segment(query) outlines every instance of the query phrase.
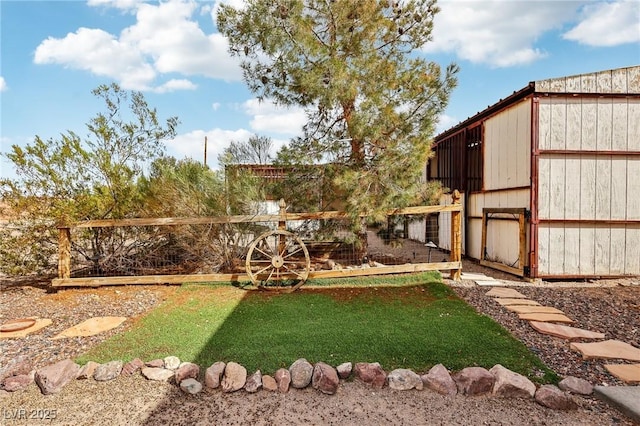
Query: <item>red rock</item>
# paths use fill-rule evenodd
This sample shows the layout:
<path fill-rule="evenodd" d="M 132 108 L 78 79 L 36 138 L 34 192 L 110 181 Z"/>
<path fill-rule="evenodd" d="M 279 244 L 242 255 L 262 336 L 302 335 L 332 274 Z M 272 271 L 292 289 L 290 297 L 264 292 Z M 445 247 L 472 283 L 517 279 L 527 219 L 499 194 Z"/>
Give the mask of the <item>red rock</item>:
<path fill-rule="evenodd" d="M 578 378 L 571 376 L 565 378 L 557 384 L 561 390 L 570 392 L 574 394 L 587 395 L 591 395 L 593 392 L 593 385 L 589 382 L 583 379 Z"/>
<path fill-rule="evenodd" d="M 442 364 L 438 364 L 433 366 L 426 375 L 421 376 L 421 379 L 426 387 L 434 391 L 444 395 L 457 395 L 457 385 L 446 368 Z"/>
<path fill-rule="evenodd" d="M 351 362 L 347 362 L 342 364 L 336 367 L 336 368 L 338 375 L 341 379 L 346 379 L 351 375 L 353 367 Z"/>
<path fill-rule="evenodd" d="M 288 369 L 280 368 L 282 369 L 277 370 L 274 377 L 278 385 L 278 389 L 281 393 L 285 393 L 289 391 L 291 380 L 291 376 Z"/>
<path fill-rule="evenodd" d="M 67 359 L 45 367 L 35 372 L 35 382 L 40 388 L 43 394 L 47 395 L 60 392 L 64 386 L 72 380 L 75 380 L 80 370 L 79 365 L 75 364 L 72 360 Z"/>
<path fill-rule="evenodd" d="M 495 380 L 494 376 L 487 370 L 481 367 L 467 367 L 462 370 L 452 377 L 456 383 L 459 393 L 470 396 L 481 395 L 491 393 Z"/>
<path fill-rule="evenodd" d="M 24 389 L 31 385 L 34 381 L 34 378 L 29 374 L 22 374 L 8 377 L 4 380 L 3 385 L 4 390 L 8 392 L 13 392 Z"/>
<path fill-rule="evenodd" d="M 146 366 L 152 368 L 164 368 L 164 360 L 162 359 L 155 359 L 145 363 Z"/>
<path fill-rule="evenodd" d="M 377 363 L 355 363 L 355 376 L 363 382 L 368 384 L 377 389 L 382 389 L 386 381 L 387 375 L 380 365 L 381 364 Z"/>
<path fill-rule="evenodd" d="M 223 379 L 221 384 L 223 392 L 227 393 L 234 392 L 243 388 L 246 382 L 247 374 L 246 368 L 239 364 L 234 362 L 229 362 L 226 366 Z"/>
<path fill-rule="evenodd" d="M 180 383 L 184 380 L 188 378 L 192 378 L 197 380 L 200 372 L 200 367 L 193 363 L 186 362 L 181 364 L 179 368 L 175 370 L 175 382 Z"/>
<path fill-rule="evenodd" d="M 93 378 L 96 369 L 100 364 L 96 362 L 92 361 L 90 361 L 82 367 L 77 377 L 77 379 L 81 379 L 82 380 L 90 378 Z"/>
<path fill-rule="evenodd" d="M 298 359 L 290 366 L 289 371 L 291 378 L 291 386 L 295 388 L 300 389 L 307 387 L 311 382 L 313 374 L 313 365 L 305 359 Z"/>
<path fill-rule="evenodd" d="M 251 393 L 255 393 L 263 386 L 261 370 L 257 370 L 255 373 L 248 377 L 244 386 L 245 391 Z"/>
<path fill-rule="evenodd" d="M 224 362 L 216 362 L 206 369 L 205 376 L 205 384 L 208 388 L 215 389 L 219 387 L 223 376 L 226 365 Z"/>
<path fill-rule="evenodd" d="M 495 377 L 492 394 L 505 397 L 526 398 L 533 398 L 536 388 L 534 383 L 524 376 L 510 370 L 499 364 L 497 364 L 488 371 Z"/>
<path fill-rule="evenodd" d="M 145 365 L 143 361 L 139 358 L 136 358 L 128 362 L 123 366 L 121 374 L 125 376 L 130 376 L 142 369 Z"/>
<path fill-rule="evenodd" d="M 262 378 L 262 385 L 263 389 L 274 392 L 278 390 L 278 385 L 274 377 L 273 377 L 269 375 L 263 375 Z"/>
<path fill-rule="evenodd" d="M 553 409 L 566 411 L 570 410 L 574 410 L 578 408 L 578 404 L 573 400 L 569 394 L 552 385 L 543 385 L 535 392 L 535 401 L 546 407 Z"/>
<path fill-rule="evenodd" d="M 331 366 L 323 362 L 317 362 L 314 367 L 312 379 L 312 384 L 313 388 L 318 390 L 323 393 L 328 394 L 335 394 L 338 388 L 339 382 L 339 378 L 336 370 Z"/>

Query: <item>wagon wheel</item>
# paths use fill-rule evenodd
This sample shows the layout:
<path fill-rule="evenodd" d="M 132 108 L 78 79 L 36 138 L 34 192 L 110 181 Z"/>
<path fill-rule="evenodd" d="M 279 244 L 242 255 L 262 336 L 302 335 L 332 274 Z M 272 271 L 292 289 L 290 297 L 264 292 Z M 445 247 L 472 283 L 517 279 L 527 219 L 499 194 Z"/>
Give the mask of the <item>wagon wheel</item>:
<path fill-rule="evenodd" d="M 308 277 L 310 268 L 310 259 L 308 251 L 301 239 L 291 232 L 280 230 L 266 232 L 255 239 L 249 246 L 246 259 L 246 270 L 253 284 L 262 289 L 288 290 L 292 291 L 302 286 Z"/>

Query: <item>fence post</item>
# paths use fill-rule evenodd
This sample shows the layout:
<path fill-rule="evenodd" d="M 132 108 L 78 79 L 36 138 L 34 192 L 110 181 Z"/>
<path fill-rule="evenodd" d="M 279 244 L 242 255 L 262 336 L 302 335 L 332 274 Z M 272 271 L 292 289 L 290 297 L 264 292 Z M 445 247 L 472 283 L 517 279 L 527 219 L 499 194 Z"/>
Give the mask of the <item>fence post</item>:
<path fill-rule="evenodd" d="M 451 241 L 450 262 L 461 262 L 462 236 L 462 227 L 461 208 L 460 210 L 452 211 L 451 216 Z M 460 268 L 450 270 L 450 278 L 458 282 L 461 278 L 461 266 Z M 461 196 L 459 190 L 454 190 L 452 194 L 452 200 L 454 205 L 460 206 L 460 200 Z"/>
<path fill-rule="evenodd" d="M 71 266 L 71 244 L 70 227 L 60 227 L 59 230 L 59 251 L 58 274 L 59 279 L 66 279 L 70 278 Z"/>

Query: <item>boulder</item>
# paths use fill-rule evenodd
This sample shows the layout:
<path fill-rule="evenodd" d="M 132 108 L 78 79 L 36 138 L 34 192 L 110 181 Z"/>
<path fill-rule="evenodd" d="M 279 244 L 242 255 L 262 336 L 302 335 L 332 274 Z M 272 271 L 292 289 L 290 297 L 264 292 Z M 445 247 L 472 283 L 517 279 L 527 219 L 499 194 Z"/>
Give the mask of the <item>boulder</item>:
<path fill-rule="evenodd" d="M 274 377 L 278 386 L 279 392 L 284 393 L 288 392 L 291 382 L 291 376 L 289 370 L 284 368 L 282 368 L 277 370 Z"/>
<path fill-rule="evenodd" d="M 196 379 L 197 381 L 200 371 L 200 367 L 194 363 L 186 362 L 181 364 L 179 368 L 175 370 L 175 379 L 176 383 L 180 383 L 184 380 L 188 378 Z"/>
<path fill-rule="evenodd" d="M 97 366 L 93 376 L 96 381 L 108 381 L 112 380 L 116 378 L 120 375 L 123 368 L 123 361 L 116 360 Z"/>
<path fill-rule="evenodd" d="M 81 368 L 77 378 L 78 379 L 84 380 L 89 378 L 93 378 L 95 371 L 100 364 L 96 362 L 92 361 L 90 361 Z"/>
<path fill-rule="evenodd" d="M 123 366 L 121 374 L 125 376 L 130 376 L 134 374 L 139 371 L 139 370 L 145 366 L 144 362 L 139 358 L 136 358 L 128 362 Z"/>
<path fill-rule="evenodd" d="M 256 372 L 247 378 L 244 388 L 247 392 L 252 393 L 257 392 L 263 385 L 261 370 L 257 370 Z"/>
<path fill-rule="evenodd" d="M 387 375 L 385 371 L 382 368 L 379 363 L 375 362 L 376 363 L 355 363 L 355 376 L 364 383 L 368 384 L 374 388 L 379 389 L 383 388 L 386 381 Z"/>
<path fill-rule="evenodd" d="M 388 374 L 387 379 L 388 386 L 392 389 L 401 391 L 413 389 L 422 390 L 424 385 L 419 375 L 411 370 L 407 369 L 395 369 Z"/>
<path fill-rule="evenodd" d="M 290 366 L 289 371 L 291 378 L 291 386 L 294 388 L 301 389 L 307 387 L 311 382 L 313 374 L 313 365 L 306 360 L 307 359 L 302 358 L 297 360 Z"/>
<path fill-rule="evenodd" d="M 141 370 L 142 375 L 149 380 L 158 381 L 163 381 L 168 382 L 175 374 L 173 370 L 169 370 L 164 368 L 150 367 L 146 367 Z"/>
<path fill-rule="evenodd" d="M 492 391 L 495 380 L 494 376 L 487 370 L 481 367 L 467 367 L 462 370 L 453 376 L 453 378 L 456 383 L 458 390 L 458 392 L 464 395 L 473 396 L 486 394 Z"/>
<path fill-rule="evenodd" d="M 230 362 L 226 365 L 221 385 L 224 393 L 234 392 L 243 388 L 246 382 L 247 374 L 246 368 L 239 364 L 234 362 Z"/>
<path fill-rule="evenodd" d="M 274 392 L 278 390 L 278 385 L 274 377 L 273 377 L 269 375 L 263 375 L 262 378 L 262 386 L 265 390 Z"/>
<path fill-rule="evenodd" d="M 558 386 L 561 390 L 573 393 L 574 394 L 587 395 L 591 395 L 593 392 L 593 385 L 589 381 L 575 377 L 570 376 L 563 379 L 563 380 L 558 383 Z"/>
<path fill-rule="evenodd" d="M 325 394 L 335 394 L 338 388 L 339 382 L 339 378 L 336 370 L 331 366 L 323 362 L 319 362 L 314 365 L 312 380 L 312 385 L 314 389 L 316 389 Z"/>
<path fill-rule="evenodd" d="M 535 401 L 541 405 L 553 409 L 566 411 L 578 409 L 578 405 L 568 393 L 564 392 L 554 385 L 543 385 L 535 392 Z"/>
<path fill-rule="evenodd" d="M 60 392 L 64 386 L 72 380 L 75 380 L 80 370 L 80 366 L 69 359 L 68 359 L 49 365 L 35 372 L 35 381 L 44 395 L 53 394 Z"/>
<path fill-rule="evenodd" d="M 514 372 L 499 364 L 497 364 L 488 371 L 494 376 L 495 380 L 492 391 L 492 394 L 505 397 L 526 398 L 533 398 L 536 390 L 536 385 L 523 375 Z"/>
<path fill-rule="evenodd" d="M 22 356 L 8 361 L 5 367 L 0 368 L 0 384 L 3 380 L 8 377 L 22 375 L 26 375 L 30 374 L 33 369 L 33 363 Z"/>
<path fill-rule="evenodd" d="M 445 395 L 457 395 L 457 385 L 446 368 L 443 364 L 437 364 L 431 368 L 427 374 L 421 376 L 424 386 L 438 393 Z"/>
<path fill-rule="evenodd" d="M 351 362 L 346 362 L 336 367 L 337 372 L 338 376 L 342 379 L 346 379 L 350 376 L 352 372 L 353 366 Z"/>
<path fill-rule="evenodd" d="M 181 363 L 179 358 L 175 356 L 169 356 L 164 358 L 163 363 L 164 361 L 164 368 L 167 369 L 171 370 L 175 370 L 179 367 Z"/>
<path fill-rule="evenodd" d="M 26 388 L 31 385 L 34 381 L 34 377 L 29 374 L 19 374 L 21 375 L 16 375 L 5 378 L 3 385 L 4 390 L 8 392 L 13 392 L 21 390 Z"/>
<path fill-rule="evenodd" d="M 180 389 L 184 392 L 193 395 L 197 394 L 202 391 L 202 384 L 195 379 L 193 378 L 188 378 L 180 382 Z"/>
<path fill-rule="evenodd" d="M 219 387 L 225 370 L 226 364 L 223 362 L 216 362 L 206 369 L 205 376 L 205 384 L 208 388 L 215 389 Z"/>

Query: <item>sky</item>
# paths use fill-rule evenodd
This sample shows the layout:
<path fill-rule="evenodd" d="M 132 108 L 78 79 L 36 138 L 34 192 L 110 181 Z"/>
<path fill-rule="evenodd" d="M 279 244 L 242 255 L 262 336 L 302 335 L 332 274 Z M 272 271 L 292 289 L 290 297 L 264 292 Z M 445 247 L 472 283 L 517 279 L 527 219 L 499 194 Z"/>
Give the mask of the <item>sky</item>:
<path fill-rule="evenodd" d="M 220 1 L 171 0 L 148 2 L 137 0 L 0 1 L 0 154 L 9 152 L 12 145 L 26 146 L 38 135 L 45 140 L 55 138 L 68 131 L 86 136 L 86 123 L 104 109 L 102 101 L 90 93 L 97 85 L 115 82 L 125 89 L 140 91 L 163 119 L 176 115 L 180 121 L 177 138 L 166 143 L 166 153 L 175 157 L 203 160 L 205 135 L 208 140 L 207 164 L 217 169 L 217 157 L 231 141 L 246 141 L 251 135 L 270 136 L 276 149 L 300 134 L 306 116 L 300 109 L 281 109 L 268 102 L 259 102 L 243 83 L 239 63 L 227 53 L 227 40 L 216 30 L 215 17 Z M 438 131 L 443 131 L 524 87 L 532 81 L 631 66 L 640 64 L 640 0 L 537 1 L 493 0 L 440 0 L 432 41 L 414 53 L 445 66 L 451 62 L 459 65 L 458 85 L 444 114 L 439 118 Z M 0 160 L 0 177 L 16 177 L 11 165 L 3 156 Z M 241 7 L 243 0 L 223 0 Z"/>

